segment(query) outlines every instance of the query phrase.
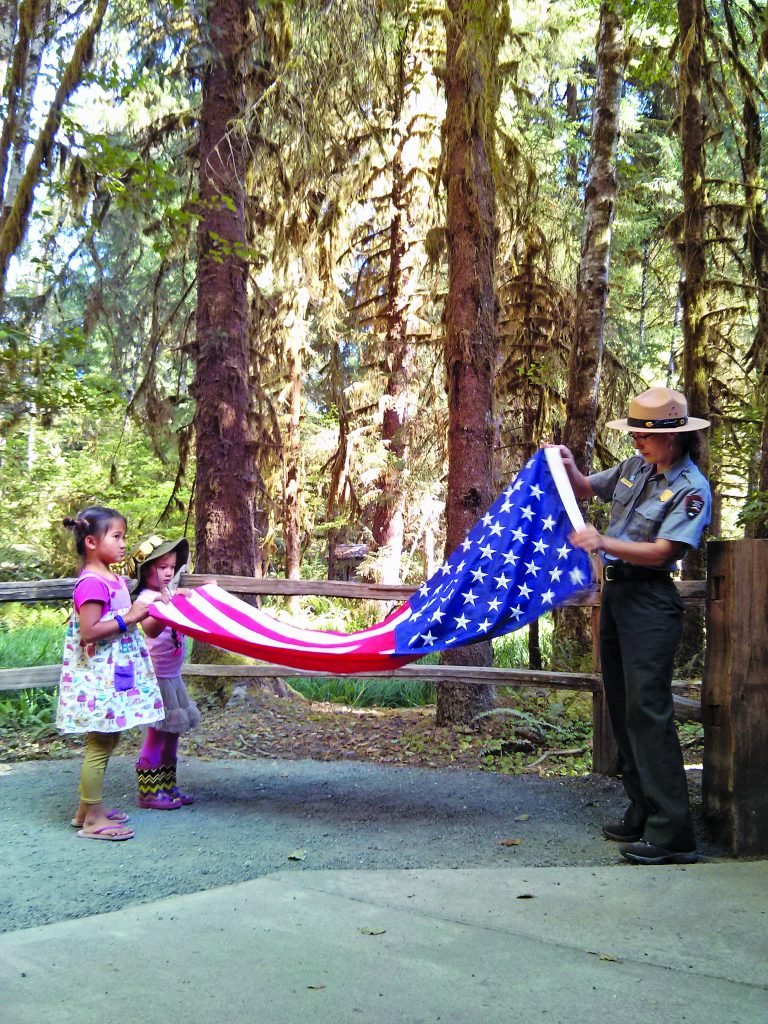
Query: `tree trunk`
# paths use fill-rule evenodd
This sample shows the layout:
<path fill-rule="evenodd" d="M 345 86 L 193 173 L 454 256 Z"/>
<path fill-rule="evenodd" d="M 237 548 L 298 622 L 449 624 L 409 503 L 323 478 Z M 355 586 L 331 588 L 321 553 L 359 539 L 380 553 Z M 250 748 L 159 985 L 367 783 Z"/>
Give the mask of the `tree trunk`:
<path fill-rule="evenodd" d="M 642 353 L 645 349 L 647 304 L 648 278 L 650 259 L 650 241 L 646 238 L 643 244 L 643 255 L 641 285 L 640 316 L 638 330 L 638 336 L 639 348 Z"/>
<path fill-rule="evenodd" d="M 494 122 L 496 103 L 493 79 L 496 63 L 498 1 L 494 0 L 449 0 L 447 7 L 446 114 L 444 129 L 444 178 L 447 194 L 447 227 L 449 278 L 445 314 L 445 357 L 449 408 L 448 475 L 446 511 L 446 554 L 453 551 L 493 499 L 493 381 L 498 352 L 497 300 L 494 281 L 497 238 L 495 181 L 492 167 Z M 440 685 L 437 694 L 436 718 L 438 725 L 471 721 L 476 714 L 495 705 L 495 691 L 487 686 Z M 472 666 L 492 664 L 491 643 L 482 643 L 442 654 L 442 663 Z"/>
<path fill-rule="evenodd" d="M 619 134 L 619 109 L 626 54 L 623 25 L 618 0 L 604 0 L 601 6 L 596 55 L 597 80 L 593 103 L 590 150 L 585 195 L 581 253 L 577 281 L 574 340 L 569 365 L 566 421 L 563 440 L 572 450 L 577 463 L 586 475 L 592 470 L 604 341 L 603 337 L 608 294 L 612 225 L 616 202 L 616 156 Z M 591 661 L 591 624 L 589 611 L 578 608 L 565 608 L 555 612 L 555 639 L 553 643 L 553 667 L 570 668 Z"/>
<path fill-rule="evenodd" d="M 574 137 L 571 141 L 571 147 L 567 153 L 566 176 L 566 182 L 569 187 L 575 190 L 578 186 L 578 150 L 575 137 L 578 129 L 578 86 L 576 82 L 569 80 L 566 84 L 566 110 L 568 121 L 574 125 Z"/>
<path fill-rule="evenodd" d="M 24 175 L 26 154 L 32 131 L 33 101 L 38 82 L 44 51 L 50 41 L 52 32 L 50 2 L 40 3 L 36 0 L 22 3 L 20 11 L 19 40 L 21 51 L 17 50 L 9 70 L 12 79 L 20 75 L 19 85 L 9 81 L 5 91 L 14 90 L 8 97 L 8 116 L 4 124 L 0 146 L 0 190 L 3 212 L 0 222 L 5 219 L 13 205 Z"/>
<path fill-rule="evenodd" d="M 388 464 L 379 482 L 380 495 L 372 524 L 373 539 L 383 556 L 379 563 L 379 578 L 382 583 L 396 583 L 400 581 L 404 530 L 404 514 L 405 498 L 401 476 L 407 445 L 407 432 L 412 410 L 411 376 L 413 359 L 408 336 L 408 313 L 413 274 L 411 266 L 406 264 L 409 229 L 407 198 L 405 191 L 404 145 L 409 137 L 404 133 L 399 135 L 392 163 L 392 198 L 393 214 L 390 227 L 390 255 L 386 319 L 385 364 L 387 379 L 381 434 Z"/>
<path fill-rule="evenodd" d="M 757 295 L 757 321 L 753 340 L 748 356 L 748 364 L 757 369 L 759 376 L 758 389 L 763 400 L 763 424 L 758 462 L 757 489 L 764 494 L 768 491 L 768 223 L 765 218 L 764 191 L 761 180 L 762 136 L 760 117 L 756 101 L 750 92 L 752 83 L 743 76 L 742 87 L 746 93 L 743 111 L 745 138 L 744 157 L 742 165 L 745 188 L 746 221 L 745 244 L 749 257 Z M 768 539 L 768 515 L 748 524 L 747 536 Z"/>
<path fill-rule="evenodd" d="M 703 0 L 677 0 L 680 41 L 679 77 L 680 123 L 684 235 L 680 246 L 683 277 L 681 289 L 683 340 L 683 379 L 690 415 L 709 418 L 708 382 L 711 374 L 707 351 L 706 308 L 707 271 L 706 266 L 706 213 L 705 116 L 701 100 L 705 61 L 704 13 Z M 704 616 L 698 609 L 688 609 L 684 621 L 683 635 L 678 656 L 687 671 L 694 671 L 703 654 Z M 687 555 L 682 574 L 687 579 L 703 579 L 706 571 L 705 547 Z M 709 475 L 710 457 L 708 436 L 703 432 L 699 465 L 704 475 Z"/>
<path fill-rule="evenodd" d="M 708 392 L 709 369 L 705 313 L 707 280 L 706 259 L 706 210 L 705 117 L 701 98 L 705 59 L 703 0 L 677 0 L 681 44 L 679 82 L 684 236 L 681 245 L 683 277 L 682 288 L 683 367 L 684 387 L 691 415 L 708 418 L 709 407 Z M 699 462 L 702 472 L 707 476 L 709 468 L 709 452 L 707 437 L 703 435 L 702 455 Z"/>
<path fill-rule="evenodd" d="M 304 335 L 307 328 L 306 316 L 309 299 L 308 289 L 296 286 L 296 297 L 287 326 L 286 355 L 289 382 L 288 407 L 288 420 L 283 457 L 285 573 L 287 579 L 299 579 L 301 566 L 301 541 L 300 520 L 301 498 L 301 436 L 302 386 Z"/>
<path fill-rule="evenodd" d="M 93 55 L 94 42 L 100 30 L 108 5 L 108 0 L 97 0 L 96 7 L 91 21 L 77 41 L 59 82 L 44 123 L 36 139 L 12 204 L 4 214 L 0 236 L 0 308 L 3 301 L 10 260 L 20 247 L 25 237 L 34 201 L 34 192 L 42 174 L 43 166 L 50 160 L 64 107 L 80 84 Z M 23 75 L 19 80 L 19 88 L 23 89 Z"/>
<path fill-rule="evenodd" d="M 393 91 L 393 153 L 391 163 L 391 210 L 384 366 L 387 382 L 384 402 L 381 438 L 388 462 L 378 484 L 380 494 L 372 525 L 373 538 L 379 550 L 378 577 L 383 584 L 400 582 L 405 523 L 405 503 L 404 469 L 408 459 L 409 425 L 417 402 L 413 393 L 414 353 L 410 334 L 418 288 L 420 265 L 424 258 L 423 241 L 414 239 L 414 225 L 426 203 L 423 194 L 426 190 L 419 165 L 424 153 L 418 128 L 427 103 L 424 90 L 425 73 L 410 49 L 412 34 L 410 27 L 402 30 L 396 48 L 396 85 Z"/>
<path fill-rule="evenodd" d="M 625 49 L 623 23 L 615 0 L 604 0 L 601 7 L 596 59 L 597 81 L 593 103 L 590 152 L 584 206 L 584 220 L 577 286 L 574 342 L 569 365 L 567 409 L 564 440 L 573 452 L 577 463 L 585 474 L 591 471 L 594 449 L 606 306 L 608 296 L 611 235 L 616 199 L 616 152 L 619 134 L 619 105 L 623 80 Z"/>
<path fill-rule="evenodd" d="M 253 576 L 256 562 L 254 445 L 251 430 L 251 403 L 248 385 L 249 353 L 249 314 L 246 287 L 244 192 L 246 154 L 240 122 L 245 111 L 249 4 L 244 0 L 213 0 L 208 9 L 208 41 L 211 57 L 203 77 L 200 122 L 200 222 L 198 230 L 198 296 L 195 374 L 193 392 L 196 401 L 195 422 L 197 453 L 196 498 L 196 557 L 198 572 Z"/>
<path fill-rule="evenodd" d="M 0 64 L 11 60 L 18 21 L 18 5 L 17 0 L 0 0 Z"/>

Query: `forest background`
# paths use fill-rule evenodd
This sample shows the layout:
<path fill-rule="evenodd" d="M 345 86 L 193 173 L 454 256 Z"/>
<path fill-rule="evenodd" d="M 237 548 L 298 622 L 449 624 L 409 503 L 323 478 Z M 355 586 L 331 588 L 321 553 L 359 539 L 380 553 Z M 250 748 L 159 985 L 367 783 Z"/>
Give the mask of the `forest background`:
<path fill-rule="evenodd" d="M 198 572 L 321 578 L 338 573 L 340 544 L 366 545 L 360 576 L 385 583 L 427 578 L 542 440 L 568 442 L 584 469 L 608 466 L 627 453 L 625 438 L 604 429 L 605 420 L 625 413 L 628 397 L 655 383 L 685 390 L 692 413 L 712 420 L 702 460 L 716 496 L 710 536 L 768 536 L 768 226 L 765 213 L 767 7 L 752 0 L 575 3 L 538 0 L 333 0 L 172 2 L 0 0 L 0 556 L 1 580 L 71 576 L 76 568 L 61 518 L 94 501 L 124 512 L 134 541 L 150 532 L 191 537 Z M 440 716 L 465 721 L 492 705 L 492 694 L 474 686 L 470 697 L 447 688 Z M 487 665 L 491 646 L 478 645 L 451 658 Z M 360 612 L 333 609 L 334 625 L 355 628 Z M 541 659 L 538 631 L 533 629 L 529 657 Z M 705 571 L 701 557 L 688 562 L 690 576 Z"/>

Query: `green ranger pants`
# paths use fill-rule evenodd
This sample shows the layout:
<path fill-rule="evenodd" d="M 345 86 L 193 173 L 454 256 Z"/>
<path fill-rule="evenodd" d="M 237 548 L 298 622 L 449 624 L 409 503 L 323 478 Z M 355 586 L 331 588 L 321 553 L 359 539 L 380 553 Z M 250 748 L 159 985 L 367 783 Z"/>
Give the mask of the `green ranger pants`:
<path fill-rule="evenodd" d="M 643 839 L 670 850 L 691 851 L 696 845 L 689 807 L 687 782 L 681 749 L 676 729 L 671 685 L 674 659 L 682 631 L 683 603 L 672 580 L 662 576 L 658 581 L 632 580 L 609 582 L 603 586 L 601 601 L 600 634 L 601 667 L 608 709 L 615 738 L 623 759 L 622 780 L 631 804 L 624 816 L 626 821 L 644 828 Z"/>

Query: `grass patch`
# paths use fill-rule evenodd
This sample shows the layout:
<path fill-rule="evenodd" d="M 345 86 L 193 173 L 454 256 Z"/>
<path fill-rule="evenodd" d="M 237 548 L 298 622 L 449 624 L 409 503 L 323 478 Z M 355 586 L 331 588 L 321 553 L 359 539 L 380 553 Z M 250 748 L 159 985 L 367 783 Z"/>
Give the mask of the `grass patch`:
<path fill-rule="evenodd" d="M 69 614 L 69 607 L 31 606 L 20 603 L 10 603 L 0 607 L 0 668 L 11 668 L 60 663 Z"/>
<path fill-rule="evenodd" d="M 57 702 L 57 690 L 29 689 L 10 693 L 0 701 L 0 731 L 5 730 L 30 732 L 32 739 L 53 729 Z"/>
<path fill-rule="evenodd" d="M 32 608 L 19 604 L 9 604 L 0 611 L 0 669 L 60 664 L 68 612 L 60 608 Z M 54 689 L 26 689 L 21 691 L 0 692 L 0 729 L 27 730 L 33 734 L 45 732 L 53 726 L 58 692 Z"/>
<path fill-rule="evenodd" d="M 301 677 L 290 678 L 290 685 L 312 701 L 336 703 L 358 708 L 379 707 L 393 708 L 420 707 L 435 704 L 435 686 L 427 682 L 387 678 L 337 677 Z"/>
<path fill-rule="evenodd" d="M 43 624 L 36 626 L 32 626 L 5 631 L 0 628 L 0 668 L 14 668 L 56 664 L 61 662 L 64 635 L 66 630 L 64 625 Z"/>

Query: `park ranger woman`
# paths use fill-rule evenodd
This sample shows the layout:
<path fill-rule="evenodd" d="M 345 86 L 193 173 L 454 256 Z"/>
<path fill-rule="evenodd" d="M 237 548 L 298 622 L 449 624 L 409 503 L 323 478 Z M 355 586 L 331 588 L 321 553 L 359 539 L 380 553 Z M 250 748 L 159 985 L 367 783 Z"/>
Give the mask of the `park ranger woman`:
<path fill-rule="evenodd" d="M 594 497 L 611 502 L 610 521 L 604 535 L 590 524 L 570 536 L 573 545 L 599 554 L 603 564 L 600 628 L 601 667 L 611 724 L 623 762 L 622 781 L 630 802 L 621 820 L 602 825 L 605 837 L 622 843 L 619 851 L 627 861 L 641 864 L 694 863 L 697 855 L 682 754 L 675 726 L 671 684 L 674 659 L 682 631 L 683 606 L 671 575 L 688 549 L 697 548 L 711 515 L 710 485 L 695 464 L 699 430 L 709 426 L 708 421 L 688 416 L 686 397 L 668 388 L 654 387 L 631 400 L 628 417 L 606 425 L 630 434 L 637 453 L 611 469 L 585 476 L 576 467 L 571 451 L 562 445 L 560 451 L 577 499 Z"/>

